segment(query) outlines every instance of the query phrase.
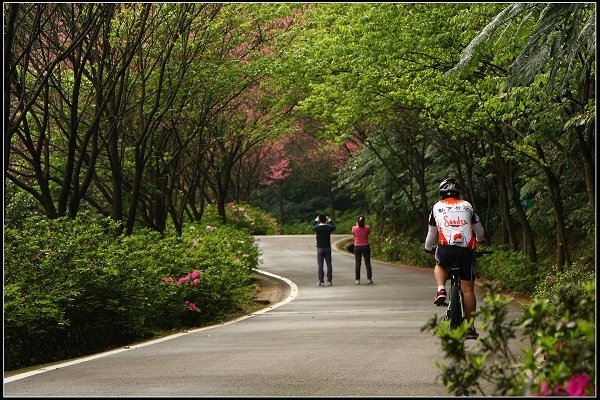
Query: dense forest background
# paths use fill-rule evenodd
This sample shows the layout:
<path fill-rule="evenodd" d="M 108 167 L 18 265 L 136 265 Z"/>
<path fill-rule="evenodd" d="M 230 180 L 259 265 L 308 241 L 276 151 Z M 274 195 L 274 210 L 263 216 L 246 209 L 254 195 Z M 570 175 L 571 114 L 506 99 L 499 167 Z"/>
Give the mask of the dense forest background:
<path fill-rule="evenodd" d="M 201 220 L 206 204 L 215 204 L 224 223 L 226 203 L 243 201 L 271 212 L 282 225 L 309 221 L 317 211 L 370 214 L 382 235 L 423 238 L 428 209 L 436 197 L 437 184 L 449 174 L 458 178 L 466 197 L 481 214 L 490 242 L 524 253 L 531 262 L 548 258 L 556 270 L 574 262 L 593 263 L 595 213 L 595 3 L 535 3 L 357 4 L 269 3 L 9 4 L 4 5 L 5 37 L 4 126 L 5 224 L 15 224 L 33 212 L 53 219 L 89 210 L 120 222 L 128 235 L 138 227 L 181 233 L 184 224 Z"/>

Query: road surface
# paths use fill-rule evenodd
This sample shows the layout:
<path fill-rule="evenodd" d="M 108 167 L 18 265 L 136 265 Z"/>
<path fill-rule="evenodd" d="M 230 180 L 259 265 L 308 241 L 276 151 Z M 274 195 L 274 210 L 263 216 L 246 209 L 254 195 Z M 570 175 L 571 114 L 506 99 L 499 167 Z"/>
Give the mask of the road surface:
<path fill-rule="evenodd" d="M 431 303 L 435 288 L 432 270 L 372 261 L 374 285 L 366 285 L 366 273 L 363 265 L 361 285 L 354 285 L 354 255 L 333 250 L 333 286 L 317 286 L 315 239 L 313 235 L 256 236 L 262 252 L 260 270 L 267 276 L 285 283 L 282 300 L 271 304 L 263 310 L 228 323 L 195 330 L 27 372 L 4 377 L 4 397 L 312 397 L 443 396 L 449 393 L 436 379 L 440 372 L 434 365 L 435 360 L 443 360 L 438 338 L 430 332 L 421 332 L 421 327 L 435 314 L 441 316 L 444 310 Z M 348 235 L 331 235 L 334 242 Z"/>

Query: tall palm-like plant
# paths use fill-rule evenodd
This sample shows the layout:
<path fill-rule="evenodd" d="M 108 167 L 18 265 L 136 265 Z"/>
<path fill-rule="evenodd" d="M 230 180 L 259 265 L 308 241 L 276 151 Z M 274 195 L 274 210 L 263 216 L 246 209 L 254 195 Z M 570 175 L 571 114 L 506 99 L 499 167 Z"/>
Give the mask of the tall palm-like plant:
<path fill-rule="evenodd" d="M 462 52 L 459 61 L 449 73 L 456 73 L 462 71 L 476 59 L 482 49 L 487 47 L 504 35 L 512 34 L 525 28 L 532 29 L 528 39 L 508 70 L 505 89 L 521 85 L 527 86 L 534 80 L 535 76 L 547 67 L 549 71 L 549 84 L 555 84 L 559 69 L 564 68 L 560 85 L 564 86 L 573 74 L 578 73 L 585 77 L 594 63 L 596 46 L 595 31 L 596 8 L 595 3 L 516 3 L 508 6 L 497 15 L 470 43 Z M 578 61 L 584 66 L 578 71 L 575 66 Z"/>

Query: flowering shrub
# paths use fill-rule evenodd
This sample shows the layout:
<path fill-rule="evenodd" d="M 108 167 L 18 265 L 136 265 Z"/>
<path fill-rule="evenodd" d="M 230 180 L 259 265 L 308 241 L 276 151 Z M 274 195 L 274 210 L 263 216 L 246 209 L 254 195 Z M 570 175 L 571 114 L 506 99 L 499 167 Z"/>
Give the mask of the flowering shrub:
<path fill-rule="evenodd" d="M 181 277 L 176 280 L 169 276 L 165 276 L 162 280 L 163 283 L 172 284 L 185 287 L 189 286 L 193 287 L 198 286 L 200 276 L 203 271 L 195 270 Z M 183 302 L 189 310 L 194 311 L 199 311 L 195 303 L 187 299 Z"/>
<path fill-rule="evenodd" d="M 164 332 L 215 323 L 251 299 L 256 287 L 252 271 L 259 263 L 259 250 L 250 234 L 231 226 L 208 228 L 204 225 L 189 225 L 181 237 L 140 229 L 127 237 L 121 234 L 117 223 L 108 218 L 82 215 L 74 220 L 66 219 L 48 220 L 44 218 L 32 218 L 22 221 L 19 229 L 5 227 L 4 248 L 4 317 L 5 371 L 80 356 L 153 337 Z"/>
<path fill-rule="evenodd" d="M 275 218 L 267 213 L 248 204 L 240 202 L 241 203 L 227 203 L 225 211 L 228 224 L 247 231 L 252 235 L 268 235 L 279 234 L 279 227 Z M 204 223 L 214 227 L 222 225 L 215 206 L 207 205 L 203 218 Z"/>
<path fill-rule="evenodd" d="M 585 396 L 591 396 L 595 395 L 594 390 L 590 383 L 591 378 L 588 374 L 582 373 L 584 374 L 577 374 L 570 377 L 565 387 L 559 386 L 552 387 L 548 382 L 544 381 L 539 386 L 538 391 L 532 391 L 531 395 L 534 396 L 574 396 L 578 397 Z"/>
<path fill-rule="evenodd" d="M 192 311 L 198 311 L 198 310 L 195 304 L 188 300 L 187 300 L 183 303 Z"/>
<path fill-rule="evenodd" d="M 438 321 L 435 315 L 422 330 L 433 330 L 441 340 L 441 344 L 447 359 L 451 360 L 450 365 L 436 364 L 442 370 L 441 379 L 449 391 L 457 395 L 489 394 L 484 391 L 482 383 L 486 381 L 495 385 L 492 395 L 513 396 L 536 396 L 565 395 L 574 396 L 595 395 L 594 377 L 595 371 L 595 280 L 559 286 L 550 298 L 536 298 L 524 308 L 522 317 L 506 322 L 508 304 L 512 298 L 497 294 L 497 287 L 493 284 L 486 284 L 484 288 L 486 292 L 482 305 L 476 315 L 476 323 L 487 332 L 481 335 L 473 348 L 467 350 L 462 339 L 465 327 L 450 329 L 445 321 Z M 529 346 L 522 346 L 523 358 L 519 359 L 512 352 L 508 341 L 518 337 L 526 338 Z"/>

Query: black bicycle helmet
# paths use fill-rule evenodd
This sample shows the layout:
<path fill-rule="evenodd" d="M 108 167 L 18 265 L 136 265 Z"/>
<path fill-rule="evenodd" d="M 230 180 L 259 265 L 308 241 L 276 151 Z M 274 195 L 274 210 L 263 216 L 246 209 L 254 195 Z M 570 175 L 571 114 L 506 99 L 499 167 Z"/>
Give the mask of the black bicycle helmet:
<path fill-rule="evenodd" d="M 454 178 L 448 178 L 440 183 L 439 187 L 439 191 L 440 197 L 444 198 L 449 197 L 459 197 L 460 193 L 460 187 L 458 183 Z"/>

